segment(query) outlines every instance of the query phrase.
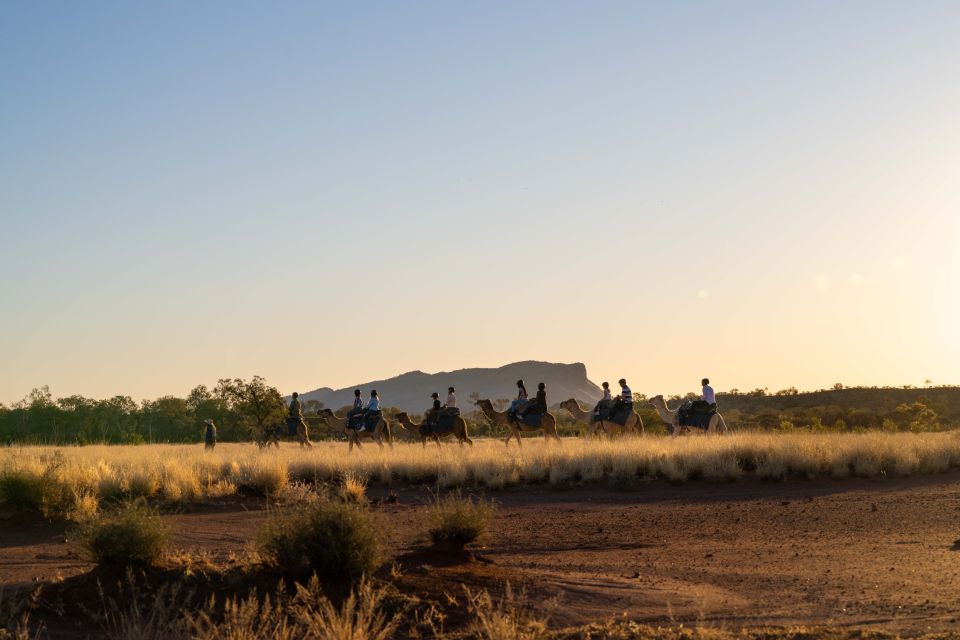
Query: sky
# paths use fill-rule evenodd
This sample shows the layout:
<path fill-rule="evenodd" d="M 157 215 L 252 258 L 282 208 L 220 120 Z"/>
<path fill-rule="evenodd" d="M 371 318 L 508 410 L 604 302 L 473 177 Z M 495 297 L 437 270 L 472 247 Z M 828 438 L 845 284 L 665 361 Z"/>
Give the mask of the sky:
<path fill-rule="evenodd" d="M 417 369 L 432 372 L 529 360 L 584 362 L 593 381 L 626 377 L 638 393 L 684 393 L 708 375 L 717 389 L 960 383 L 960 37 L 960 3 L 860 1 L 604 2 L 530 1 L 518 2 L 12 2 L 0 3 L 0 402 L 11 404 L 42 384 L 56 396 L 156 398 L 228 377 L 263 376 L 283 392 L 356 384 Z"/>

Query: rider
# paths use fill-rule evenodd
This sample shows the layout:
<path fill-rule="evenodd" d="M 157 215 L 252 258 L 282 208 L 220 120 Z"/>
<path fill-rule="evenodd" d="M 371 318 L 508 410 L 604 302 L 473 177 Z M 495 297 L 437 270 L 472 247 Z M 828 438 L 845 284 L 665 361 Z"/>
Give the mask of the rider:
<path fill-rule="evenodd" d="M 363 418 L 357 432 L 365 431 L 367 427 L 365 427 L 367 416 L 372 413 L 379 413 L 381 410 L 381 404 L 380 399 L 376 390 L 371 390 L 370 398 L 364 410 Z"/>
<path fill-rule="evenodd" d="M 538 385 L 538 390 L 535 398 L 532 402 L 528 402 L 525 406 L 519 409 L 517 415 L 518 419 L 522 419 L 523 416 L 528 413 L 533 414 L 542 414 L 546 413 L 548 409 L 546 397 L 545 385 L 542 381 Z"/>
<path fill-rule="evenodd" d="M 594 409 L 594 415 L 599 418 L 603 413 L 603 409 L 609 409 L 613 402 L 613 398 L 609 387 L 611 386 L 606 381 L 602 383 L 603 395 L 602 399 L 598 402 Z"/>
<path fill-rule="evenodd" d="M 442 409 L 442 405 L 437 392 L 431 393 L 432 403 L 432 407 L 426 412 L 425 421 L 428 425 L 433 425 L 439 417 L 439 413 Z"/>
<path fill-rule="evenodd" d="M 615 415 L 624 408 L 632 410 L 633 404 L 633 397 L 632 392 L 628 386 L 625 379 L 621 378 L 618 382 L 621 388 L 621 393 L 616 399 L 610 413 L 611 416 Z"/>
<path fill-rule="evenodd" d="M 699 399 L 692 404 L 692 408 L 696 411 L 706 413 L 717 410 L 717 406 L 715 393 L 709 382 L 709 378 L 703 378 L 701 382 L 702 388 L 702 393 Z"/>
<path fill-rule="evenodd" d="M 454 387 L 450 386 L 448 389 L 448 395 L 446 401 L 445 407 L 451 409 L 457 408 L 457 400 Z"/>
<path fill-rule="evenodd" d="M 354 416 L 361 415 L 364 411 L 364 406 L 362 398 L 362 394 L 360 389 L 355 389 L 354 394 L 353 407 L 349 410 L 347 415 L 348 425 L 351 423 Z"/>
<path fill-rule="evenodd" d="M 528 401 L 528 395 L 524 385 L 524 381 L 521 379 L 517 381 L 517 386 L 519 390 L 517 399 L 512 402 L 508 411 L 508 415 L 515 418 L 518 412 Z"/>

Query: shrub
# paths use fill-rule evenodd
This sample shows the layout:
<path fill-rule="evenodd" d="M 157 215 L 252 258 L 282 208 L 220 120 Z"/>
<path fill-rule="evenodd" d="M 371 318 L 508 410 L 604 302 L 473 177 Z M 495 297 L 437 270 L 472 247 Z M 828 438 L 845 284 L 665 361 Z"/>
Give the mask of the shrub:
<path fill-rule="evenodd" d="M 442 500 L 438 500 L 430 512 L 431 525 L 429 534 L 434 544 L 440 546 L 448 546 L 462 549 L 465 545 L 475 541 L 483 534 L 495 509 L 493 502 L 463 498 L 458 495 L 452 495 Z"/>
<path fill-rule="evenodd" d="M 114 512 L 92 518 L 80 525 L 77 537 L 82 549 L 90 559 L 98 564 L 118 567 L 151 565 L 157 561 L 165 549 L 169 533 L 168 528 L 155 510 L 136 503 L 127 503 Z"/>
<path fill-rule="evenodd" d="M 3 474 L 0 478 L 0 504 L 6 508 L 22 513 L 33 511 L 39 512 L 43 509 L 44 501 L 44 482 L 41 476 L 22 470 L 14 470 Z"/>
<path fill-rule="evenodd" d="M 300 507 L 275 512 L 260 531 L 259 549 L 268 561 L 289 576 L 303 578 L 315 572 L 323 579 L 350 581 L 376 570 L 381 558 L 380 543 L 373 520 L 366 510 L 349 504 L 338 502 L 317 501 Z"/>
<path fill-rule="evenodd" d="M 8 471 L 0 475 L 0 506 L 22 514 L 31 513 L 41 513 L 45 518 L 64 517 L 74 505 L 74 495 L 72 490 L 63 482 L 48 471 L 41 474 L 22 469 Z"/>
<path fill-rule="evenodd" d="M 364 505 L 367 501 L 366 494 L 367 482 L 366 478 L 350 473 L 348 473 L 343 476 L 338 492 L 340 499 L 345 502 L 360 505 Z"/>

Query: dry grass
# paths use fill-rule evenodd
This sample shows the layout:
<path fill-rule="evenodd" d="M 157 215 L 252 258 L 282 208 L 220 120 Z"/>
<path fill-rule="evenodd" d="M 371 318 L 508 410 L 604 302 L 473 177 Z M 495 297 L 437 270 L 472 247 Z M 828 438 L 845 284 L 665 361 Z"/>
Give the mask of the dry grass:
<path fill-rule="evenodd" d="M 861 434 L 790 434 L 742 433 L 721 437 L 649 438 L 590 442 L 567 438 L 562 445 L 545 445 L 541 439 L 527 439 L 522 448 L 493 440 L 479 441 L 467 451 L 454 446 L 426 449 L 416 444 L 397 444 L 393 450 L 369 448 L 347 455 L 344 443 L 318 443 L 307 451 L 291 443 L 265 453 L 248 444 L 221 444 L 212 452 L 199 445 L 170 445 L 0 448 L 0 504 L 23 510 L 96 513 L 97 503 L 143 497 L 159 502 L 182 503 L 212 499 L 238 491 L 257 495 L 278 496 L 293 482 L 338 484 L 345 500 L 360 502 L 366 483 L 423 483 L 445 487 L 476 486 L 489 488 L 538 483 L 560 485 L 602 483 L 626 486 L 640 479 L 661 479 L 673 482 L 691 481 L 727 482 L 746 477 L 779 480 L 787 478 L 903 476 L 938 473 L 960 466 L 960 432 L 926 433 L 917 434 L 876 432 Z"/>

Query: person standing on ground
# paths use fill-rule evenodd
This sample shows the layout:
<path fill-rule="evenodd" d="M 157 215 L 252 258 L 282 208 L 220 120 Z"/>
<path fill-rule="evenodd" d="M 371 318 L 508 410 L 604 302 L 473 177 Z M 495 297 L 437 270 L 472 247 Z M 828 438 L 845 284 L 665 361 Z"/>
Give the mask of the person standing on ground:
<path fill-rule="evenodd" d="M 298 392 L 293 392 L 291 401 L 288 411 L 288 421 L 296 425 L 296 434 L 300 445 L 310 447 L 312 446 L 308 436 L 308 429 L 302 411 L 302 407 Z"/>
<path fill-rule="evenodd" d="M 213 420 L 208 418 L 209 419 L 204 420 L 205 428 L 204 437 L 205 449 L 214 449 L 216 444 L 217 436 L 217 431 Z"/>

